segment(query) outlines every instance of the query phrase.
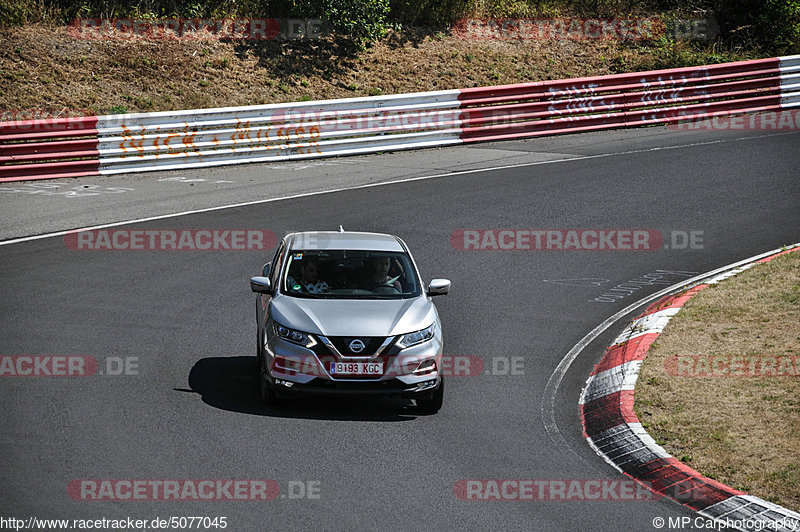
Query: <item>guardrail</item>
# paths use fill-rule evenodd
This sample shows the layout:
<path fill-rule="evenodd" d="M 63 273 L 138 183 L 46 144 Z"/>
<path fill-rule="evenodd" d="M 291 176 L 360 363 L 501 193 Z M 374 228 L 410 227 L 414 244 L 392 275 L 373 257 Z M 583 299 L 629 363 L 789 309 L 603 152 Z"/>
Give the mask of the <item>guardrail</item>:
<path fill-rule="evenodd" d="M 800 55 L 704 66 L 511 85 L 373 97 L 254 106 L 0 123 L 0 182 L 177 169 L 367 153 L 625 127 L 662 124 L 727 115 L 776 110 L 800 106 Z"/>

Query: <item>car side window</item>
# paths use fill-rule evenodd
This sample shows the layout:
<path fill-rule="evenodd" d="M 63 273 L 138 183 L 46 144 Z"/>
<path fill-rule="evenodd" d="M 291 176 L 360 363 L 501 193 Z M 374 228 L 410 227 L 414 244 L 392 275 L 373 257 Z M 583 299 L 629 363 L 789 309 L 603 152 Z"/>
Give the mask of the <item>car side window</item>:
<path fill-rule="evenodd" d="M 273 289 L 277 289 L 279 280 L 279 275 L 282 267 L 283 261 L 285 254 L 285 243 L 282 242 L 275 255 L 272 262 L 272 269 L 270 273 L 270 282 Z"/>

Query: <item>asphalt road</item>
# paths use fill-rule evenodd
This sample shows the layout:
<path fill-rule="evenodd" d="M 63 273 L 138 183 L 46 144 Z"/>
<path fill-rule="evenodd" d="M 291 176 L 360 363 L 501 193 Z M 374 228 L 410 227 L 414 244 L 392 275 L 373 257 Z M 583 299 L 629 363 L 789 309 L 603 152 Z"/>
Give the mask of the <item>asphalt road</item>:
<path fill-rule="evenodd" d="M 451 294 L 436 300 L 443 321 L 446 355 L 481 357 L 488 372 L 448 379 L 443 411 L 433 416 L 418 416 L 407 401 L 383 399 L 311 399 L 280 407 L 259 406 L 255 378 L 254 300 L 247 281 L 272 254 L 259 251 L 72 251 L 59 236 L 0 246 L 0 355 L 79 355 L 97 358 L 104 373 L 88 377 L 0 377 L 0 516 L 56 518 L 227 516 L 228 529 L 404 529 L 653 530 L 652 519 L 695 515 L 673 501 L 460 501 L 453 487 L 462 479 L 625 479 L 593 453 L 581 435 L 577 403 L 586 376 L 625 321 L 607 331 L 574 362 L 558 390 L 555 415 L 567 446 L 547 436 L 539 410 L 549 375 L 572 346 L 606 317 L 664 286 L 647 286 L 611 304 L 595 301 L 615 285 L 654 274 L 673 282 L 800 239 L 799 133 L 708 132 L 695 136 L 663 129 L 616 132 L 418 152 L 419 166 L 403 170 L 399 161 L 414 159 L 411 153 L 337 160 L 334 164 L 365 161 L 383 181 L 433 173 L 422 162 L 449 157 L 463 165 L 461 174 L 301 197 L 137 223 L 127 229 L 268 229 L 280 236 L 292 230 L 337 228 L 396 233 L 408 243 L 425 278 L 446 277 L 454 282 Z M 660 249 L 649 251 L 460 251 L 451 246 L 450 235 L 460 229 L 643 229 L 660 231 L 669 247 L 673 230 L 703 236 L 696 249 Z M 273 479 L 282 495 L 271 501 L 74 501 L 66 487 L 78 479 Z M 59 218 L 59 208 L 69 197 L 3 193 L 5 236 L 39 233 L 127 219 L 138 209 L 155 216 L 190 200 L 194 209 L 211 207 L 179 194 L 163 194 L 157 207 L 130 194 L 113 195 L 119 206 L 73 208 L 67 222 Z M 181 173 L 185 176 L 252 176 L 270 172 L 266 166 Z M 331 166 L 310 165 L 308 192 L 325 189 Z M 263 184 L 262 198 L 293 193 L 293 181 L 279 190 L 273 182 Z M 108 365 L 126 358 L 137 365 L 126 374 L 108 375 Z M 173 174 L 128 177 L 142 189 Z M 292 498 L 301 482 L 316 487 L 318 498 Z M 476 168 L 509 164 L 504 152 L 524 166 L 470 171 Z M 343 170 L 343 186 L 356 185 L 359 172 Z M 514 375 L 503 369 L 513 356 L 523 358 Z M 237 201 L 237 194 L 219 193 L 216 204 Z"/>

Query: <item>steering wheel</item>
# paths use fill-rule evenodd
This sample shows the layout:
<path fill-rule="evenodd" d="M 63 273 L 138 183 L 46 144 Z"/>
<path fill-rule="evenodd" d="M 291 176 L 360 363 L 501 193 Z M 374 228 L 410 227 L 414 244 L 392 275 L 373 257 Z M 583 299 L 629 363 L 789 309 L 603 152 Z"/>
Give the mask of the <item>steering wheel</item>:
<path fill-rule="evenodd" d="M 397 294 L 401 293 L 394 284 L 400 277 L 398 274 L 398 276 L 383 282 L 376 284 L 373 292 L 382 293 L 390 293 Z M 379 289 L 391 289 L 393 292 L 387 292 L 384 290 L 377 290 Z"/>
<path fill-rule="evenodd" d="M 385 285 L 389 286 L 393 286 L 396 281 L 402 276 L 400 275 L 383 282 L 378 284 L 378 286 L 382 286 Z"/>

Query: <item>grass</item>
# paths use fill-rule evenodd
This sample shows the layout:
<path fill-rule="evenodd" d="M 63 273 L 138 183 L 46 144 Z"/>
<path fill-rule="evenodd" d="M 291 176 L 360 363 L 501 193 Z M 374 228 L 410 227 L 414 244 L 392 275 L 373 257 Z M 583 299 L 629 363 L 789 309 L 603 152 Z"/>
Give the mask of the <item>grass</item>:
<path fill-rule="evenodd" d="M 310 96 L 312 100 L 379 94 L 392 94 L 504 84 L 596 75 L 751 58 L 757 52 L 720 52 L 710 44 L 701 45 L 668 41 L 643 42 L 538 40 L 500 41 L 466 39 L 446 33 L 438 35 L 412 28 L 391 32 L 382 40 L 363 50 L 344 38 L 251 41 L 126 39 L 89 41 L 72 38 L 62 26 L 31 25 L 23 27 L 0 27 L 0 88 L 6 109 L 29 109 L 63 107 L 67 109 L 90 109 L 103 115 L 116 105 L 119 93 L 130 95 L 130 112 L 157 111 L 299 101 Z"/>
<path fill-rule="evenodd" d="M 670 322 L 664 332 L 653 345 L 643 365 L 636 388 L 635 407 L 638 417 L 666 450 L 706 476 L 796 511 L 800 510 L 800 376 L 724 377 L 675 376 L 665 368 L 668 357 L 692 355 L 800 357 L 800 306 L 796 297 L 800 289 L 800 252 L 792 252 L 756 266 L 719 284 L 700 291 Z"/>

